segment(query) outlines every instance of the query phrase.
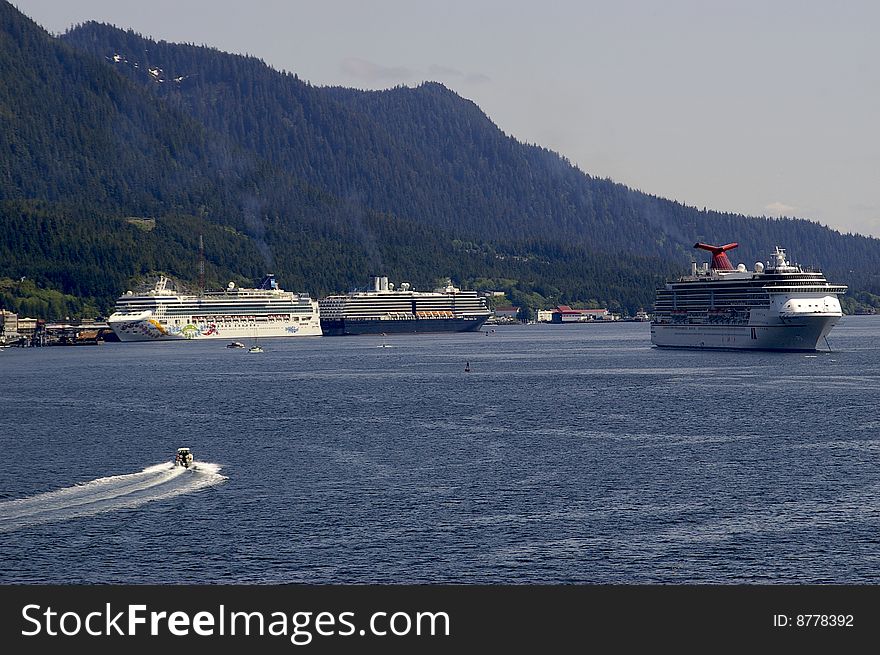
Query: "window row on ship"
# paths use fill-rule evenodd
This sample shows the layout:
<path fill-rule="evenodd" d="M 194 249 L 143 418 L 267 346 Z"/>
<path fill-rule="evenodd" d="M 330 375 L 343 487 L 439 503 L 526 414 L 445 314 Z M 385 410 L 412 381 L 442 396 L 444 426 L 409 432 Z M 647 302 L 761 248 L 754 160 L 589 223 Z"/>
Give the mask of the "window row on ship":
<path fill-rule="evenodd" d="M 164 309 L 178 311 L 199 312 L 224 313 L 248 311 L 254 312 L 263 311 L 273 312 L 282 311 L 307 311 L 311 309 L 311 304 L 268 303 L 256 303 L 248 304 L 240 303 L 235 305 L 225 304 L 193 303 L 180 304 L 176 303 L 127 302 L 118 304 L 118 307 L 152 309 Z"/>
<path fill-rule="evenodd" d="M 268 316 L 246 317 L 237 316 L 223 317 L 201 316 L 193 315 L 180 318 L 168 317 L 164 317 L 166 324 L 183 325 L 190 323 L 253 325 L 260 323 L 276 323 L 299 322 L 306 322 L 310 319 L 308 317 L 284 316 Z"/>
<path fill-rule="evenodd" d="M 236 303 L 236 305 L 215 303 L 190 303 L 174 304 L 164 303 L 156 306 L 172 309 L 183 309 L 191 311 L 202 312 L 227 313 L 233 312 L 237 313 L 241 311 L 276 311 L 280 310 L 287 311 L 297 309 L 308 309 L 312 306 L 308 304 L 276 303 L 261 303 Z"/>
<path fill-rule="evenodd" d="M 657 293 L 657 302 L 667 301 L 668 302 L 685 302 L 699 304 L 712 304 L 713 302 L 736 303 L 742 303 L 769 302 L 770 298 L 769 294 L 765 292 L 739 293 L 710 292 L 694 293 L 661 293 Z"/>
<path fill-rule="evenodd" d="M 139 311 L 150 310 L 155 312 L 179 315 L 199 314 L 226 315 L 265 315 L 276 314 L 281 312 L 288 313 L 309 314 L 313 309 L 309 306 L 282 306 L 260 307 L 244 307 L 239 309 L 242 311 L 230 312 L 230 307 L 200 306 L 135 305 L 124 305 L 125 311 Z"/>
<path fill-rule="evenodd" d="M 773 280 L 761 279 L 746 281 L 739 280 L 733 281 L 708 281 L 704 283 L 698 282 L 686 282 L 672 283 L 670 286 L 677 290 L 684 291 L 694 289 L 749 288 L 763 288 L 821 286 L 830 286 L 824 278 L 820 279 L 795 280 L 777 279 Z"/>
<path fill-rule="evenodd" d="M 443 300 L 427 301 L 419 299 L 414 302 L 410 300 L 401 299 L 379 302 L 375 301 L 361 302 L 351 300 L 338 302 L 320 301 L 320 307 L 330 309 L 345 309 L 346 311 L 361 310 L 376 312 L 411 310 L 414 306 L 418 310 L 430 311 L 460 309 L 471 309 L 476 310 L 483 309 L 484 305 L 476 301 L 472 302 L 458 302 L 452 303 Z"/>
<path fill-rule="evenodd" d="M 681 290 L 677 289 L 658 292 L 657 297 L 674 297 L 682 301 L 709 301 L 713 298 L 717 300 L 731 300 L 740 299 L 753 300 L 768 299 L 770 293 L 777 294 L 789 293 L 798 295 L 812 293 L 817 294 L 845 293 L 846 287 L 828 287 L 773 287 L 762 290 Z"/>

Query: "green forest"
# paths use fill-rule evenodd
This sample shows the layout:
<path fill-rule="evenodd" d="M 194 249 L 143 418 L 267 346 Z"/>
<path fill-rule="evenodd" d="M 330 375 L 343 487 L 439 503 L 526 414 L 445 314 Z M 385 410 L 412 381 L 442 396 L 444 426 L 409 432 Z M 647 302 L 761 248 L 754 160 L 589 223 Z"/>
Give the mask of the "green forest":
<path fill-rule="evenodd" d="M 690 207 L 589 175 L 552 151 L 508 137 L 474 104 L 437 82 L 376 92 L 315 86 L 252 57 L 229 54 L 203 46 L 158 42 L 106 25 L 88 22 L 54 38 L 6 2 L 0 2 L 0 120 L 0 306 L 43 318 L 108 314 L 120 294 L 162 273 L 193 289 L 197 285 L 200 236 L 204 243 L 207 286 L 250 285 L 267 272 L 275 273 L 283 288 L 319 296 L 365 287 L 373 274 L 426 289 L 449 277 L 465 288 L 505 291 L 515 304 L 535 309 L 559 304 L 600 305 L 629 315 L 652 304 L 656 284 L 688 270 L 695 241 L 741 243 L 733 258 L 748 264 L 765 259 L 775 244 L 785 247 L 796 262 L 822 268 L 833 281 L 850 285 L 846 311 L 878 305 L 880 240 L 835 231 L 804 219 L 751 217 Z"/>

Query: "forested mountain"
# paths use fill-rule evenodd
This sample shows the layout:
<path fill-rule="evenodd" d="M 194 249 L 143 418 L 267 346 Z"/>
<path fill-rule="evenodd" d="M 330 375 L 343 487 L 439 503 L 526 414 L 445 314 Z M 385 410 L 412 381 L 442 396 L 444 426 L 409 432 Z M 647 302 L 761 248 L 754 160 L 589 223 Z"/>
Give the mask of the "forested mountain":
<path fill-rule="evenodd" d="M 315 87 L 288 73 L 275 71 L 257 59 L 219 52 L 210 48 L 152 41 L 135 33 L 90 22 L 69 31 L 62 39 L 107 61 L 173 106 L 300 178 L 338 197 L 353 199 L 374 209 L 438 226 L 460 235 L 503 243 L 545 240 L 613 252 L 629 250 L 688 263 L 695 240 L 741 242 L 740 258 L 747 263 L 766 258 L 766 250 L 777 243 L 784 244 L 802 263 L 821 264 L 832 273 L 872 276 L 877 263 L 878 241 L 856 236 L 844 236 L 803 220 L 754 218 L 687 207 L 585 174 L 551 151 L 521 143 L 503 133 L 476 105 L 437 83 L 379 91 Z"/>
<path fill-rule="evenodd" d="M 216 286 L 231 280 L 247 285 L 270 269 L 279 274 L 288 288 L 324 293 L 365 282 L 368 271 L 402 275 L 415 268 L 414 281 L 429 285 L 434 279 L 418 273 L 423 261 L 436 263 L 439 271 L 462 269 L 456 257 L 472 260 L 473 256 L 455 252 L 448 237 L 426 227 L 340 200 L 302 182 L 162 102 L 106 64 L 49 36 L 7 3 L 0 4 L 0 65 L 6 74 L 0 90 L 0 229 L 0 279 L 0 304 L 46 316 L 58 313 L 59 305 L 33 299 L 21 277 L 80 299 L 79 303 L 64 299 L 64 314 L 74 314 L 97 307 L 106 313 L 115 298 L 139 278 L 161 270 L 188 281 L 196 280 L 198 238 L 204 236 L 209 284 Z"/>
<path fill-rule="evenodd" d="M 26 279 L 82 300 L 80 307 L 64 299 L 66 312 L 108 311 L 115 297 L 139 279 L 161 271 L 188 282 L 196 280 L 198 237 L 204 235 L 209 284 L 246 283 L 272 269 L 285 287 L 318 295 L 365 285 L 370 275 L 380 274 L 424 288 L 447 276 L 466 286 L 505 289 L 521 305 L 595 302 L 630 311 L 651 305 L 655 283 L 687 267 L 694 241 L 741 242 L 736 261 L 762 260 L 773 245 L 784 245 L 799 263 L 821 265 L 831 276 L 860 290 L 880 292 L 878 240 L 839 233 L 803 220 L 752 218 L 691 208 L 588 175 L 549 150 L 521 143 L 502 132 L 476 105 L 438 83 L 374 92 L 314 86 L 254 59 L 199 46 L 158 42 L 109 26 L 88 22 L 55 39 L 5 2 L 0 2 L 0 65 L 5 73 L 0 92 L 0 278 Z M 0 304 L 20 308 L 27 291 L 9 281 L 0 285 Z M 43 314 L 57 313 L 60 302 L 38 309 Z"/>

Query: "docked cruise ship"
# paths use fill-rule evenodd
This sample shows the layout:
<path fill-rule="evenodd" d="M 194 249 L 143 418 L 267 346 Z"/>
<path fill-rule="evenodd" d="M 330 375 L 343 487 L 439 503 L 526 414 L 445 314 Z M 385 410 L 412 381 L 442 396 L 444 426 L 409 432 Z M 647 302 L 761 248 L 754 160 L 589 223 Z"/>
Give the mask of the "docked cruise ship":
<path fill-rule="evenodd" d="M 431 292 L 419 292 L 411 289 L 409 283 L 402 283 L 399 290 L 395 290 L 386 277 L 373 277 L 371 290 L 327 297 L 319 301 L 322 328 L 325 335 L 331 336 L 373 334 L 474 331 L 480 329 L 491 314 L 484 299 L 474 291 L 463 291 L 449 283 L 444 287 Z"/>
<path fill-rule="evenodd" d="M 115 311 L 108 319 L 108 324 L 121 341 L 149 341 L 195 339 L 224 339 L 305 336 L 321 336 L 318 304 L 307 295 L 280 290 L 273 275 L 267 275 L 258 288 L 238 288 L 232 281 L 224 291 L 211 291 L 198 295 L 186 295 L 170 289 L 167 278 L 160 277 L 154 288 L 144 293 L 127 292 L 117 300 Z"/>
<path fill-rule="evenodd" d="M 846 292 L 847 286 L 830 284 L 821 272 L 806 269 L 788 262 L 784 249 L 776 246 L 766 264 L 757 262 L 751 272 L 741 263 L 735 269 L 725 253 L 739 245 L 735 243 L 719 246 L 698 243 L 693 247 L 712 252 L 712 264 L 704 263 L 700 268 L 694 261 L 691 273 L 658 289 L 651 326 L 651 343 L 663 347 L 814 351 L 842 316 L 839 296 Z"/>

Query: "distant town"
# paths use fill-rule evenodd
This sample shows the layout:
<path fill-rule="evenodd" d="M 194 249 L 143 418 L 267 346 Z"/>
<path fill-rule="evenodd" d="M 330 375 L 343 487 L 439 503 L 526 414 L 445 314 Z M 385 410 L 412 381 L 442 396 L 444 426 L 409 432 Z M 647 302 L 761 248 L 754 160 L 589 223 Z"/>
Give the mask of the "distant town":
<path fill-rule="evenodd" d="M 79 345 L 94 344 L 106 341 L 118 341 L 106 322 L 100 319 L 90 320 L 48 321 L 44 319 L 21 317 L 14 313 L 6 310 L 0 310 L 0 346 L 5 347 L 15 346 L 24 347 L 59 345 Z"/>
<path fill-rule="evenodd" d="M 618 321 L 622 320 L 635 321 L 649 321 L 650 317 L 645 311 L 641 310 L 632 317 L 624 317 L 605 308 L 576 309 L 566 305 L 561 305 L 551 309 L 540 309 L 535 311 L 535 321 L 522 320 L 523 313 L 521 308 L 513 306 L 496 306 L 493 311 L 493 315 L 486 324 L 526 323 L 530 322 L 562 324 L 601 321 Z"/>

